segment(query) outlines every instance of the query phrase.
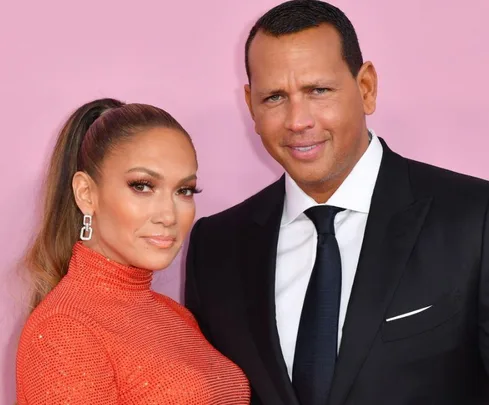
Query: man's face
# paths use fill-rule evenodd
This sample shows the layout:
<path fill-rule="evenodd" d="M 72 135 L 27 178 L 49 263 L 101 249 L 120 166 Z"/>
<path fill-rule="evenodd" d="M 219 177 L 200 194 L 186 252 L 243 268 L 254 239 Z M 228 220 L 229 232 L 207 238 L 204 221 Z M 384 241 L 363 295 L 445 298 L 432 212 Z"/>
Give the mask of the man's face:
<path fill-rule="evenodd" d="M 324 24 L 319 27 L 305 30 L 298 33 L 276 37 L 259 32 L 253 40 L 249 49 L 250 85 L 245 86 L 246 100 L 255 124 L 255 128 L 268 152 L 290 175 L 306 193 L 312 196 L 322 189 L 326 183 L 340 185 L 368 147 L 368 133 L 365 121 L 365 114 L 371 114 L 375 110 L 376 76 L 373 66 L 369 63 L 365 63 L 355 79 L 342 56 L 342 47 L 339 35 L 333 27 Z"/>

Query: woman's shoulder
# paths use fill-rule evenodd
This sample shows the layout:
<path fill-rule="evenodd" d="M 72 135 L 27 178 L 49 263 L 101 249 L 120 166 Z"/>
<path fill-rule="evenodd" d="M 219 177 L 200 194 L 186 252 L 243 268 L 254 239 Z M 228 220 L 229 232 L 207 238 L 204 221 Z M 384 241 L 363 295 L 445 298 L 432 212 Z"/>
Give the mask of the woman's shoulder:
<path fill-rule="evenodd" d="M 88 399 L 105 393 L 96 394 L 97 385 L 107 390 L 107 395 L 115 396 L 114 390 L 115 372 L 110 351 L 103 336 L 90 320 L 84 314 L 73 311 L 68 311 L 52 309 L 48 311 L 39 306 L 28 319 L 21 334 L 17 352 L 16 365 L 17 391 L 34 403 L 40 392 L 53 390 L 54 395 L 52 399 L 75 400 L 72 396 L 73 392 L 68 392 L 58 387 L 68 387 L 76 383 L 78 391 L 75 395 L 77 399 Z"/>
<path fill-rule="evenodd" d="M 41 303 L 34 309 L 28 318 L 24 329 L 46 323 L 57 322 L 61 319 L 70 320 L 70 321 L 85 324 L 89 327 L 94 327 L 94 322 L 92 318 L 84 308 L 79 299 L 79 292 L 65 284 L 65 280 L 62 280 L 52 291 L 48 293 Z"/>
<path fill-rule="evenodd" d="M 30 345 L 38 340 L 42 340 L 45 336 L 49 335 L 52 345 L 58 341 L 69 340 L 74 335 L 85 336 L 89 335 L 96 339 L 102 338 L 100 335 L 101 329 L 91 316 L 76 304 L 76 300 L 67 299 L 59 284 L 55 289 L 50 292 L 45 298 L 32 312 L 28 317 L 22 331 L 19 344 L 19 350 L 25 345 Z"/>
<path fill-rule="evenodd" d="M 84 312 L 73 307 L 64 307 L 61 302 L 59 305 L 48 306 L 41 303 L 28 317 L 23 329 L 21 336 L 21 342 L 24 337 L 28 340 L 35 336 L 41 336 L 44 329 L 49 330 L 51 334 L 62 335 L 68 332 L 71 333 L 99 335 L 99 329 L 96 322 Z"/>
<path fill-rule="evenodd" d="M 190 313 L 186 308 L 175 300 L 163 294 L 158 293 L 154 291 L 153 290 L 153 294 L 156 300 L 161 303 L 175 311 L 175 312 L 183 314 Z"/>
<path fill-rule="evenodd" d="M 154 296 L 157 301 L 163 304 L 174 312 L 182 318 L 194 328 L 199 329 L 198 324 L 195 318 L 191 312 L 184 306 L 173 299 L 167 296 L 153 291 Z"/>
<path fill-rule="evenodd" d="M 52 308 L 46 309 L 40 306 L 29 316 L 25 324 L 20 337 L 17 354 L 17 367 L 22 370 L 37 356 L 46 357 L 59 359 L 68 358 L 71 350 L 76 350 L 80 355 L 86 353 L 87 357 L 94 356 L 105 358 L 109 357 L 103 334 L 94 322 L 84 314 L 77 311 L 68 311 L 61 308 Z M 53 356 L 47 356 L 48 351 Z"/>

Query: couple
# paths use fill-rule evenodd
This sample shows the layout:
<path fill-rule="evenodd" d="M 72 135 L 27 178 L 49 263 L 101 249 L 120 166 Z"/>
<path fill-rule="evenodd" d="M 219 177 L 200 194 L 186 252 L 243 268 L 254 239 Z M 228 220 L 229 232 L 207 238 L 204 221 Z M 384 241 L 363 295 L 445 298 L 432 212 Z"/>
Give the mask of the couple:
<path fill-rule="evenodd" d="M 192 225 L 195 211 L 193 196 L 197 191 L 197 157 L 188 133 L 166 112 L 154 107 L 103 99 L 84 105 L 72 115 L 59 136 L 50 167 L 43 225 L 28 258 L 37 285 L 33 311 L 24 329 L 18 351 L 17 384 L 18 404 L 193 404 L 334 405 L 489 404 L 489 230 L 488 225 L 489 183 L 406 159 L 391 151 L 383 140 L 367 129 L 365 116 L 375 112 L 377 79 L 373 64 L 364 62 L 353 26 L 339 9 L 318 0 L 294 0 L 278 5 L 255 22 L 245 47 L 248 81 L 244 93 L 256 130 L 269 154 L 283 166 L 286 174 L 278 181 L 230 210 L 197 221 L 190 236 L 184 307 L 150 290 L 152 272 L 170 265 Z"/>

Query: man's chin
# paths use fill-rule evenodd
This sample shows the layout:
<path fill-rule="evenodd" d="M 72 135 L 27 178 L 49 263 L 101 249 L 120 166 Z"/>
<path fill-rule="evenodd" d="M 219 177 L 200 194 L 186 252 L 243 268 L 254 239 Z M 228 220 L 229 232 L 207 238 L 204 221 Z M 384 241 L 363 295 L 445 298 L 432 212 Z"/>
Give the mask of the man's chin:
<path fill-rule="evenodd" d="M 310 187 L 319 187 L 323 186 L 334 177 L 329 173 L 325 173 L 303 174 L 293 174 L 289 172 L 291 177 L 299 186 Z"/>

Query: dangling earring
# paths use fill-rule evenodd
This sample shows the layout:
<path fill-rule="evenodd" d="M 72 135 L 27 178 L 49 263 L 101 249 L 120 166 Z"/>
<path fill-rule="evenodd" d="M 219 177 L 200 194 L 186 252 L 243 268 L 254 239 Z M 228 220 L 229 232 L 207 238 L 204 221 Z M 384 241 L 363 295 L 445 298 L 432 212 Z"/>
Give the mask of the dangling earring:
<path fill-rule="evenodd" d="M 81 240 L 86 241 L 91 240 L 93 230 L 91 226 L 92 222 L 92 215 L 86 214 L 85 214 L 83 218 L 83 227 L 81 228 L 80 237 Z"/>

